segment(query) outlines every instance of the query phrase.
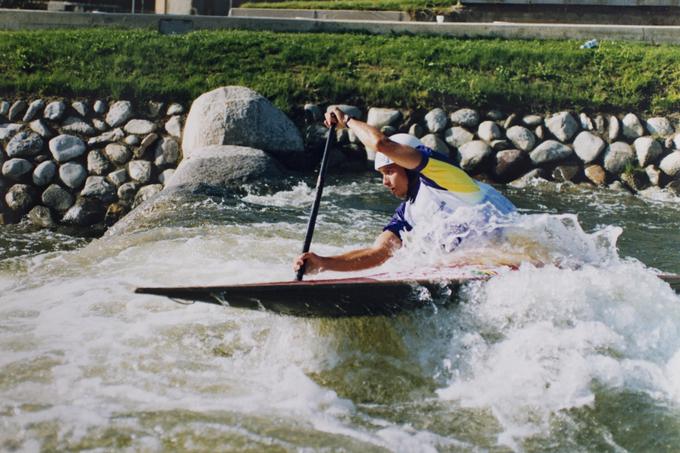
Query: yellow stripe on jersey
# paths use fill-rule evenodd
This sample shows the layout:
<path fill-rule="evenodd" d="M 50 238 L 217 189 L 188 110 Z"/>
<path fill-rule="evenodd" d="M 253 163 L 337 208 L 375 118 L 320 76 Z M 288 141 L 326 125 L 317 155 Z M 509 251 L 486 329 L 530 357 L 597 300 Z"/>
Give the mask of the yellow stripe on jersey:
<path fill-rule="evenodd" d="M 447 162 L 441 161 L 430 156 L 426 165 L 421 171 L 421 174 L 430 179 L 438 185 L 447 190 L 454 193 L 463 195 L 473 195 L 470 198 L 478 198 L 473 196 L 478 194 L 480 200 L 471 200 L 472 202 L 481 200 L 483 196 L 479 187 L 473 179 L 462 170 Z"/>

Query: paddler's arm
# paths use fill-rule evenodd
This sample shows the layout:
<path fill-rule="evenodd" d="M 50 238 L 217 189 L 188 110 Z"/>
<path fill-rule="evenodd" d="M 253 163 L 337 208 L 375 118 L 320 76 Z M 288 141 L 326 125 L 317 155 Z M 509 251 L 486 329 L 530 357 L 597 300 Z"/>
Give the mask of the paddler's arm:
<path fill-rule="evenodd" d="M 370 247 L 355 250 L 339 255 L 327 257 L 320 256 L 310 252 L 302 254 L 295 259 L 293 267 L 296 272 L 305 262 L 305 274 L 314 274 L 323 271 L 354 271 L 366 269 L 378 266 L 388 260 L 401 245 L 401 241 L 398 236 L 391 231 L 387 230 L 378 236 L 374 244 Z"/>
<path fill-rule="evenodd" d="M 421 153 L 415 149 L 409 146 L 396 143 L 391 140 L 376 128 L 348 115 L 338 108 L 334 107 L 325 114 L 325 123 L 328 128 L 332 124 L 336 124 L 341 128 L 349 128 L 353 132 L 366 148 L 371 149 L 386 155 L 396 164 L 407 169 L 416 169 L 421 163 L 423 158 Z"/>

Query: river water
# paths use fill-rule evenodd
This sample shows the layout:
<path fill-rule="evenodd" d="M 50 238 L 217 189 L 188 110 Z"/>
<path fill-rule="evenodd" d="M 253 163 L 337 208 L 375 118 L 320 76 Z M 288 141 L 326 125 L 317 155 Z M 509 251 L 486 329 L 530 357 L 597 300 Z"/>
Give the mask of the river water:
<path fill-rule="evenodd" d="M 203 304 L 181 305 L 160 297 L 132 294 L 134 287 L 241 283 L 292 279 L 291 260 L 299 251 L 313 194 L 312 180 L 274 189 L 254 188 L 231 198 L 199 197 L 181 203 L 163 221 L 140 231 L 92 240 L 18 225 L 0 226 L 0 450 L 249 451 L 465 452 L 470 451 L 678 451 L 680 444 L 680 297 L 655 276 L 655 269 L 680 273 L 680 201 L 659 192 L 638 196 L 565 184 L 502 189 L 521 209 L 522 219 L 513 232 L 513 247 L 461 249 L 459 258 L 503 260 L 521 254 L 561 266 L 523 264 L 520 269 L 462 288 L 457 304 L 395 316 L 333 320 L 303 319 Z M 371 243 L 397 204 L 372 175 L 332 177 L 325 192 L 312 249 L 331 254 Z M 388 271 L 429 259 L 414 239 L 385 267 Z"/>

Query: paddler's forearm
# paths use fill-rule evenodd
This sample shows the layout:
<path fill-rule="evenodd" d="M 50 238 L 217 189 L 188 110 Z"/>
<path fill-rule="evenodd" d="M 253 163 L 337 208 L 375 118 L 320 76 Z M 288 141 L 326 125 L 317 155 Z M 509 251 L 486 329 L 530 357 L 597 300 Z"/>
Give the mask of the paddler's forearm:
<path fill-rule="evenodd" d="M 404 168 L 411 169 L 418 167 L 422 159 L 422 155 L 413 148 L 396 143 L 391 140 L 376 128 L 364 122 L 352 118 L 347 125 L 366 148 L 382 153 Z"/>
<path fill-rule="evenodd" d="M 322 258 L 322 266 L 323 270 L 340 271 L 354 271 L 372 268 L 380 265 L 389 259 L 392 255 L 391 251 L 381 248 L 366 248 L 351 251 L 340 255 Z"/>

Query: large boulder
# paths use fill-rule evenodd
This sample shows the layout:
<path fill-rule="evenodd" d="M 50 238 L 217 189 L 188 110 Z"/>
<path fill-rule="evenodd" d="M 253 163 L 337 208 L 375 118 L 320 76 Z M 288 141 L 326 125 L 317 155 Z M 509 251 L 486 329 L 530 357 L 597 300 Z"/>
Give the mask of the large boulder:
<path fill-rule="evenodd" d="M 530 158 L 534 165 L 541 165 L 562 160 L 568 158 L 573 154 L 573 150 L 569 147 L 559 142 L 552 140 L 547 140 L 539 145 L 533 150 L 530 153 Z"/>
<path fill-rule="evenodd" d="M 471 171 L 477 168 L 488 156 L 492 154 L 492 149 L 486 142 L 479 140 L 475 140 L 465 144 L 459 148 L 460 160 L 460 164 L 461 168 L 467 171 Z"/>
<path fill-rule="evenodd" d="M 624 171 L 624 170 L 628 164 L 632 164 L 635 158 L 635 152 L 631 146 L 624 142 L 620 141 L 611 144 L 604 153 L 604 168 L 611 174 L 617 175 Z"/>
<path fill-rule="evenodd" d="M 588 131 L 582 131 L 577 136 L 573 143 L 575 153 L 584 163 L 588 164 L 593 162 L 599 158 L 606 145 L 602 138 Z"/>
<path fill-rule="evenodd" d="M 303 141 L 300 133 L 291 120 L 268 100 L 249 88 L 237 86 L 228 86 L 219 88 L 199 96 L 193 103 L 187 117 L 183 134 L 182 148 L 185 159 L 190 157 L 195 151 L 213 145 L 237 145 L 264 150 L 284 159 L 291 158 L 303 151 Z"/>
<path fill-rule="evenodd" d="M 545 120 L 545 124 L 548 129 L 559 141 L 564 143 L 569 141 L 575 134 L 578 130 L 579 126 L 577 122 L 569 112 L 564 111 L 559 113 L 558 113 Z"/>

